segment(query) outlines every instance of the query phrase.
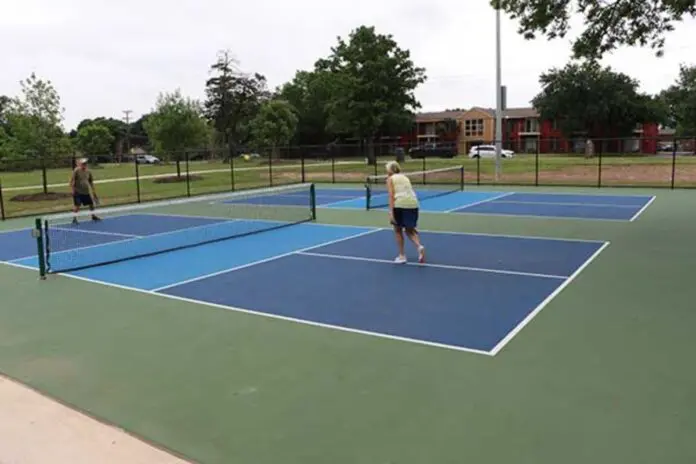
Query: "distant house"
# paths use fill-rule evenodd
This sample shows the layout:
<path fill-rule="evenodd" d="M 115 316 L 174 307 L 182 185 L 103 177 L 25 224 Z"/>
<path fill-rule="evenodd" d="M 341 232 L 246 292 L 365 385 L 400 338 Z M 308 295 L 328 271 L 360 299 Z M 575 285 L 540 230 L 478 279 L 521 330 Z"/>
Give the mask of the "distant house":
<path fill-rule="evenodd" d="M 473 145 L 494 144 L 496 119 L 494 109 L 478 107 L 474 107 L 466 111 L 452 111 L 421 113 L 416 115 L 413 133 L 405 136 L 403 140 L 411 143 L 436 142 L 456 143 L 460 154 L 467 153 Z M 503 125 L 502 130 L 504 147 L 519 153 L 583 153 L 587 137 L 579 132 L 576 137 L 566 137 L 558 128 L 556 121 L 541 120 L 537 111 L 531 107 L 509 108 L 503 111 Z M 607 127 L 603 139 L 595 143 L 595 150 L 600 150 L 605 153 L 618 152 L 655 153 L 658 147 L 659 127 L 655 122 L 638 125 L 631 138 L 612 136 L 613 130 Z M 448 119 L 457 121 L 457 133 L 442 134 L 438 132 L 438 124 Z"/>

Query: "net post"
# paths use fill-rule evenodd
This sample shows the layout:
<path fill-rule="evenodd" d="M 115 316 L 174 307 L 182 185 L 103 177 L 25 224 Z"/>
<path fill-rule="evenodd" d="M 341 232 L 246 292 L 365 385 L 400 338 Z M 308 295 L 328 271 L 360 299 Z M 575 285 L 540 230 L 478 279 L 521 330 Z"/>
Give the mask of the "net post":
<path fill-rule="evenodd" d="M 463 191 L 464 189 L 465 177 L 464 166 L 460 166 L 460 190 Z"/>
<path fill-rule="evenodd" d="M 310 186 L 310 205 L 312 217 L 312 221 L 316 221 L 317 217 L 316 210 L 316 190 L 315 185 L 313 182 Z"/>
<path fill-rule="evenodd" d="M 45 250 L 43 236 L 43 227 L 41 218 L 37 218 L 35 221 L 35 226 L 32 232 L 32 234 L 36 240 L 38 256 L 39 266 L 39 272 L 41 280 L 45 280 L 47 272 L 46 263 Z"/>

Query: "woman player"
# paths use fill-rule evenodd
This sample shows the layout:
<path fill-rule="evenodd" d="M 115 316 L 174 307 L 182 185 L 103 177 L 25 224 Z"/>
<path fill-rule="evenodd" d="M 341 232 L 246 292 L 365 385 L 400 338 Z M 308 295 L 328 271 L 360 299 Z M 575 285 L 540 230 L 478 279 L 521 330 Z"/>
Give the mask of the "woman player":
<path fill-rule="evenodd" d="M 400 165 L 397 162 L 393 161 L 386 164 L 387 177 L 386 181 L 389 198 L 389 207 L 390 221 L 394 228 L 399 253 L 395 261 L 397 263 L 404 263 L 407 261 L 404 250 L 404 238 L 403 234 L 404 230 L 409 239 L 414 243 L 418 250 L 418 260 L 421 264 L 425 262 L 425 247 L 421 244 L 417 228 L 417 224 L 419 212 L 419 205 L 417 197 L 409 178 L 401 173 Z"/>

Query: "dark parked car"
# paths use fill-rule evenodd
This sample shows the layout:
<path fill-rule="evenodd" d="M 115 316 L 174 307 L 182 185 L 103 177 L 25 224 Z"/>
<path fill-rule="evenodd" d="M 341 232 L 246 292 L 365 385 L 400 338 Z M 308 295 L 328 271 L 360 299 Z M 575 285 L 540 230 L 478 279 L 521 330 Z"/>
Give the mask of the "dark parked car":
<path fill-rule="evenodd" d="M 444 158 L 452 158 L 458 156 L 458 150 L 456 144 L 452 143 L 443 144 L 428 143 L 430 144 L 425 144 L 414 147 L 409 150 L 409 154 L 411 158 L 439 157 Z"/>

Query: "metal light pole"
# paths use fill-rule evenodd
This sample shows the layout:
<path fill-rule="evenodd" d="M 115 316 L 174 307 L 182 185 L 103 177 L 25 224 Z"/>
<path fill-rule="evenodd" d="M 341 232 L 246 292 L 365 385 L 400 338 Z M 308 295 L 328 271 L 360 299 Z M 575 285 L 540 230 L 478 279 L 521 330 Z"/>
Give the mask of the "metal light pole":
<path fill-rule="evenodd" d="M 502 93 L 501 70 L 501 36 L 500 13 L 500 6 L 498 2 L 496 10 L 496 111 L 495 134 L 495 145 L 496 159 L 495 178 L 496 182 L 500 180 L 501 168 L 502 131 Z"/>

